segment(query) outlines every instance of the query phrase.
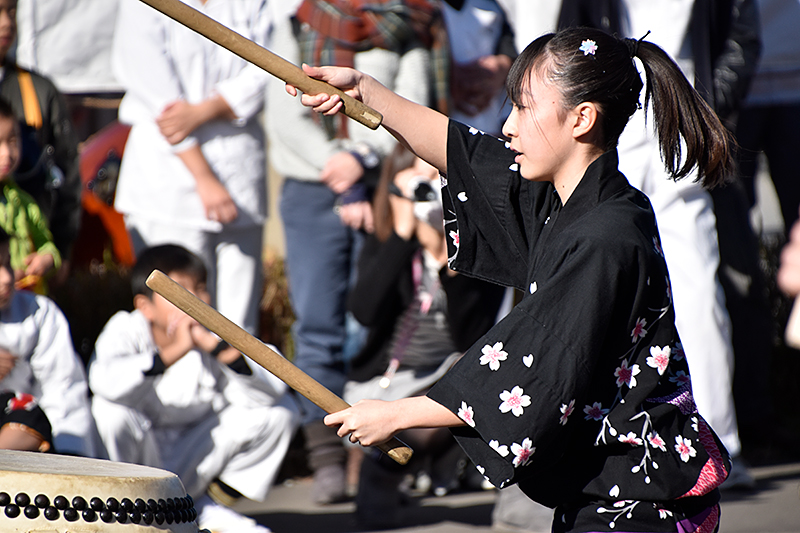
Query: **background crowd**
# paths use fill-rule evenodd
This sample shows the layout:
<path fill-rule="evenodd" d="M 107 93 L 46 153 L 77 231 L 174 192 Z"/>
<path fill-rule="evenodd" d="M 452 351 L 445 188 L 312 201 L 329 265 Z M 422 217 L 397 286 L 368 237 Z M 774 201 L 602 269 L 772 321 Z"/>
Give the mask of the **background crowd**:
<path fill-rule="evenodd" d="M 284 83 L 136 0 L 0 0 L 0 228 L 0 336 L 0 390 L 8 394 L 0 445 L 161 466 L 179 474 L 201 509 L 200 525 L 220 532 L 266 530 L 228 507 L 240 497 L 263 500 L 280 475 L 313 475 L 313 502 L 323 505 L 355 497 L 359 519 L 367 526 L 391 526 L 409 493 L 488 489 L 446 431 L 404 435 L 417 451 L 414 462 L 402 470 L 360 447 L 348 446 L 321 422 L 324 412 L 148 291 L 142 278 L 158 267 L 249 332 L 276 346 L 300 368 L 352 404 L 363 398 L 392 399 L 424 393 L 469 345 L 515 305 L 514 291 L 458 275 L 447 266 L 437 172 L 404 150 L 385 130 L 372 131 L 344 118 L 319 117 L 285 93 Z M 799 393 L 800 357 L 782 341 L 788 312 L 798 288 L 795 277 L 800 195 L 789 157 L 800 141 L 800 49 L 793 38 L 800 16 L 798 0 L 562 0 L 289 0 L 181 0 L 295 64 L 353 66 L 407 98 L 497 136 L 510 109 L 503 83 L 517 53 L 540 34 L 567 26 L 593 26 L 624 37 L 646 38 L 668 51 L 739 142 L 737 174 L 729 185 L 708 192 L 691 179 L 673 183 L 665 174 L 651 124 L 638 112 L 619 141 L 620 170 L 653 201 L 674 293 L 677 324 L 690 367 L 697 405 L 735 460 L 726 489 L 754 487 L 747 465 L 798 459 L 800 420 L 790 401 Z M 494 519 L 516 527 L 533 528 L 540 511 L 510 488 L 500 491 Z M 781 228 L 766 228 L 757 215 L 767 175 L 779 200 Z"/>

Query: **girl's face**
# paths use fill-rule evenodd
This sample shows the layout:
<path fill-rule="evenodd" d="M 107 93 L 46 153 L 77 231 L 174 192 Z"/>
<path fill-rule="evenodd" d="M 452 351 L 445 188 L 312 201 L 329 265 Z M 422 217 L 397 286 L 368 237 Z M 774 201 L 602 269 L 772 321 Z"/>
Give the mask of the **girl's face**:
<path fill-rule="evenodd" d="M 515 160 L 519 165 L 521 176 L 527 180 L 554 182 L 562 166 L 574 145 L 572 129 L 568 119 L 570 113 L 562 107 L 560 94 L 552 84 L 543 83 L 540 76 L 535 72 L 529 76 L 527 86 L 523 92 L 521 105 L 514 105 L 512 110 L 503 127 L 503 134 L 510 138 L 511 148 L 518 153 Z"/>
<path fill-rule="evenodd" d="M 0 181 L 7 179 L 16 169 L 20 160 L 19 133 L 19 126 L 14 118 L 0 117 Z"/>

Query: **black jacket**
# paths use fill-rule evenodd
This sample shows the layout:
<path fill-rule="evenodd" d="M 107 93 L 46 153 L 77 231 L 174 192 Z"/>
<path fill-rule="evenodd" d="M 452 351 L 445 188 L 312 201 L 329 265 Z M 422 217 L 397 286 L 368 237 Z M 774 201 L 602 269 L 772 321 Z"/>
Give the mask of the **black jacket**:
<path fill-rule="evenodd" d="M 420 245 L 415 239 L 407 241 L 393 233 L 387 241 L 382 243 L 372 235 L 367 237 L 359 259 L 357 283 L 348 297 L 348 308 L 359 322 L 369 328 L 367 342 L 352 361 L 350 378 L 356 381 L 365 381 L 383 372 L 389 363 L 388 346 L 398 319 L 402 313 L 413 301 L 412 257 Z M 450 276 L 443 267 L 439 277 L 447 298 L 448 325 L 453 342 L 459 351 L 464 351 L 470 346 L 494 324 L 504 293 L 503 287 L 462 275 Z"/>
<path fill-rule="evenodd" d="M 40 208 L 47 218 L 54 242 L 64 260 L 68 259 L 73 244 L 78 235 L 81 218 L 81 193 L 82 187 L 79 165 L 78 139 L 72 125 L 64 98 L 51 81 L 35 72 L 31 72 L 32 81 L 39 101 L 43 124 L 41 128 L 33 132 L 26 124 L 16 64 L 6 63 L 4 76 L 0 82 L 0 95 L 10 103 L 16 116 L 22 125 L 23 138 L 29 129 L 36 142 L 33 146 L 23 144 L 23 160 L 32 155 L 31 152 L 49 146 L 53 148 L 53 161 L 63 173 L 64 177 L 63 183 L 53 189 L 41 179 L 19 180 L 19 185 L 33 196 Z"/>

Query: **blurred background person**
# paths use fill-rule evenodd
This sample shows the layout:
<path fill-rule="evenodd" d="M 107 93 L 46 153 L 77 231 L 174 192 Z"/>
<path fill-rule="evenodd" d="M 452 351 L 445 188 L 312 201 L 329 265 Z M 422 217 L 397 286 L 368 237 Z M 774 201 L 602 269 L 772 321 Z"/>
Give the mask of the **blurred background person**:
<path fill-rule="evenodd" d="M 391 400 L 423 394 L 459 359 L 464 351 L 495 324 L 505 288 L 475 278 L 459 275 L 448 268 L 438 171 L 399 145 L 384 164 L 374 200 L 375 232 L 367 237 L 359 259 L 357 281 L 348 299 L 348 307 L 369 332 L 365 345 L 352 361 L 344 396 L 347 402 L 353 404 L 363 399 Z M 365 528 L 398 526 L 402 497 L 400 486 L 406 476 L 415 474 L 427 464 L 435 494 L 442 495 L 459 487 L 456 463 L 452 458 L 467 460 L 446 428 L 405 431 L 399 437 L 415 450 L 411 463 L 402 468 L 373 449 L 365 449 L 360 471 L 356 501 L 357 518 Z"/>
<path fill-rule="evenodd" d="M 63 282 L 68 274 L 72 248 L 80 230 L 81 212 L 81 183 L 79 171 L 78 139 L 73 127 L 64 96 L 49 78 L 23 68 L 17 64 L 12 54 L 12 48 L 17 35 L 17 0 L 0 0 L 0 60 L 2 64 L 2 78 L 0 82 L 0 95 L 9 101 L 21 126 L 21 143 L 23 156 L 17 175 L 18 184 L 34 198 L 48 221 L 54 242 L 63 260 L 59 271 L 53 280 L 55 284 Z"/>
<path fill-rule="evenodd" d="M 340 396 L 343 392 L 348 354 L 357 350 L 363 336 L 357 323 L 348 326 L 346 299 L 356 275 L 356 263 L 365 232 L 372 232 L 373 224 L 369 200 L 377 178 L 380 162 L 397 143 L 386 130 L 373 131 L 342 117 L 321 117 L 301 105 L 298 99 L 287 100 L 283 81 L 272 79 L 268 85 L 266 121 L 269 138 L 270 164 L 284 178 L 279 205 L 286 241 L 286 265 L 291 302 L 296 318 L 293 326 L 294 362 L 306 373 Z M 431 92 L 430 70 L 432 49 L 440 50 L 442 22 L 437 4 L 427 0 L 385 0 L 366 2 L 355 0 L 304 0 L 295 15 L 276 22 L 271 50 L 295 64 L 352 66 L 369 73 L 389 87 L 415 102 L 428 104 Z M 313 472 L 312 500 L 319 505 L 347 499 L 345 468 L 347 453 L 335 430 L 323 424 L 324 411 L 301 397 L 303 412 L 302 426 L 308 464 Z"/>
<path fill-rule="evenodd" d="M 447 0 L 441 3 L 451 52 L 450 78 L 451 102 L 449 117 L 498 136 L 511 107 L 505 96 L 505 80 L 511 65 L 517 54 L 514 42 L 514 36 L 504 12 L 495 0 Z"/>
<path fill-rule="evenodd" d="M 262 263 L 263 229 L 266 214 L 265 143 L 263 128 L 258 116 L 263 107 L 266 72 L 137 0 L 120 1 L 112 58 L 115 75 L 126 91 L 120 107 L 120 120 L 132 126 L 124 149 L 114 207 L 123 214 L 135 251 L 166 242 L 180 244 L 201 257 L 209 269 L 208 288 L 214 308 L 250 333 L 257 333 L 258 307 L 263 281 Z M 224 0 L 186 1 L 189 5 L 264 47 L 267 43 L 273 18 L 266 0 L 228 2 Z"/>

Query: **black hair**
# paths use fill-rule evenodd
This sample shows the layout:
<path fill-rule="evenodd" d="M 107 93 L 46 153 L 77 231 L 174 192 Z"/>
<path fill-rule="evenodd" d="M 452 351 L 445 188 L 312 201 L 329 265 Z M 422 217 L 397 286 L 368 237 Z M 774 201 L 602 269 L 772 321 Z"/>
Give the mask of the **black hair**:
<path fill-rule="evenodd" d="M 173 244 L 166 244 L 147 248 L 138 255 L 136 264 L 131 268 L 131 284 L 133 295 L 144 295 L 151 299 L 153 292 L 146 284 L 147 279 L 153 271 L 157 269 L 168 275 L 175 272 L 191 276 L 197 283 L 205 283 L 207 278 L 207 270 L 203 261 L 196 255 L 181 246 Z"/>
<path fill-rule="evenodd" d="M 0 229 L 0 245 L 2 245 L 10 242 L 11 238 L 11 237 L 1 226 Z"/>
<path fill-rule="evenodd" d="M 644 101 L 645 113 L 651 101 L 662 158 L 671 177 L 676 180 L 685 178 L 696 166 L 699 180 L 707 189 L 724 182 L 733 172 L 732 140 L 728 131 L 711 108 L 695 90 L 669 55 L 656 45 L 645 40 L 621 39 L 595 28 L 568 28 L 558 32 L 544 35 L 533 41 L 519 56 L 510 69 L 507 81 L 508 98 L 519 107 L 531 72 L 540 75 L 543 81 L 553 83 L 561 95 L 565 109 L 571 109 L 583 102 L 592 102 L 597 105 L 604 150 L 610 150 L 616 147 L 621 134 L 634 112 L 643 106 L 639 100 L 643 82 L 632 58 L 639 57 L 644 68 L 647 82 Z"/>
<path fill-rule="evenodd" d="M 16 121 L 17 119 L 12 106 L 10 102 L 4 97 L 0 96 L 0 118 L 8 118 L 12 119 Z"/>
<path fill-rule="evenodd" d="M 394 229 L 394 223 L 390 200 L 389 186 L 393 181 L 397 173 L 414 165 L 417 156 L 402 144 L 398 143 L 390 154 L 386 158 L 382 165 L 378 183 L 373 198 L 372 204 L 374 219 L 374 234 L 381 243 L 388 240 Z"/>

